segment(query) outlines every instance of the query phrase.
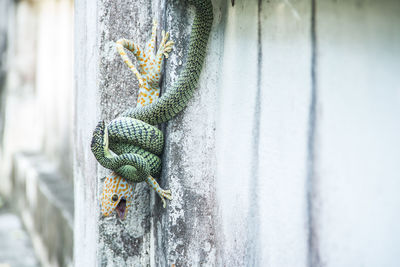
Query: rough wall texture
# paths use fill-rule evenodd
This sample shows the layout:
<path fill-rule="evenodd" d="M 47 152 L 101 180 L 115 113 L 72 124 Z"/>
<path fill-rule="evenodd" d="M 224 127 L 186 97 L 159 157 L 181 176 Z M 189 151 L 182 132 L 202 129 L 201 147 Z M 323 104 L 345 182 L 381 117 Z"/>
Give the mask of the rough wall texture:
<path fill-rule="evenodd" d="M 153 17 L 152 12 L 151 2 L 145 0 L 141 1 L 127 1 L 120 3 L 105 1 L 100 2 L 99 14 L 101 31 L 100 38 L 99 86 L 100 92 L 100 116 L 107 121 L 114 119 L 121 112 L 136 105 L 138 82 L 133 74 L 121 59 L 115 48 L 115 42 L 122 37 L 134 40 L 143 47 L 146 42 L 150 37 Z M 118 221 L 114 215 L 109 218 L 101 218 L 99 223 L 100 241 L 99 251 L 101 256 L 99 264 L 109 266 L 122 265 L 139 265 L 144 266 L 149 264 L 150 218 L 150 196 L 147 184 L 142 183 L 136 186 L 134 204 L 130 210 L 125 221 Z M 111 172 L 102 168 L 99 175 L 104 176 Z M 101 184 L 99 190 L 101 191 Z"/>
<path fill-rule="evenodd" d="M 143 185 L 136 187 L 136 206 L 124 222 L 114 216 L 106 219 L 99 217 L 98 195 L 102 186 L 97 179 L 106 176 L 107 171 L 97 166 L 89 146 L 92 131 L 99 119 L 110 120 L 136 102 L 138 85 L 134 76 L 122 62 L 113 45 L 122 36 L 142 44 L 149 38 L 152 18 L 157 17 L 163 28 L 171 32 L 171 37 L 176 43 L 171 57 L 167 60 L 162 85 L 163 92 L 175 81 L 184 63 L 194 10 L 179 0 L 165 1 L 130 1 L 119 4 L 104 1 L 96 2 L 76 1 L 76 96 L 77 100 L 75 174 L 76 213 L 75 240 L 85 240 L 75 245 L 75 265 L 80 266 L 315 266 L 353 266 L 358 265 L 379 266 L 378 261 L 392 266 L 396 261 L 396 248 L 400 241 L 393 219 L 400 204 L 394 189 L 398 183 L 397 149 L 389 149 L 390 144 L 398 146 L 395 136 L 399 134 L 398 109 L 399 79 L 396 73 L 400 56 L 397 26 L 399 18 L 394 16 L 399 3 L 389 0 L 378 6 L 368 1 L 356 1 L 350 4 L 334 1 L 316 5 L 316 1 L 213 1 L 215 17 L 206 60 L 197 91 L 185 110 L 162 128 L 166 135 L 161 186 L 172 190 L 174 199 L 163 209 L 159 199 Z M 372 146 L 386 165 L 372 165 L 372 160 L 379 162 L 378 156 L 362 159 L 374 139 L 390 151 L 385 155 L 378 146 Z M 391 231 L 380 230 L 371 235 L 383 244 L 375 247 L 376 255 L 366 244 L 374 223 Z M 378 200 L 376 210 L 383 219 L 373 221 L 367 210 L 369 196 Z M 358 224 L 364 218 L 372 222 L 359 230 Z M 381 68 L 369 74 L 367 67 L 375 64 Z M 378 184 L 381 171 L 385 174 L 385 184 Z M 352 190 L 359 186 L 366 186 L 367 193 Z M 371 172 L 363 168 L 364 163 L 375 166 Z M 350 143 L 346 138 L 346 129 L 352 129 Z M 378 115 L 371 112 L 376 103 L 380 109 Z M 361 22 L 365 22 L 368 30 L 363 34 Z M 363 257 L 372 254 L 374 259 L 367 262 Z M 377 91 L 381 83 L 385 85 L 385 90 Z M 352 226 L 347 226 L 347 219 L 351 219 Z M 362 183 L 365 175 L 369 183 Z M 347 205 L 356 200 L 358 204 Z"/>
<path fill-rule="evenodd" d="M 173 193 L 173 200 L 169 202 L 168 209 L 164 212 L 157 196 L 153 205 L 152 227 L 155 253 L 152 257 L 152 264 L 158 266 L 169 266 L 173 264 L 177 266 L 188 266 L 194 263 L 207 266 L 215 264 L 218 252 L 217 247 L 217 219 L 215 183 L 216 174 L 215 131 L 217 93 L 216 86 L 221 69 L 221 63 L 222 35 L 218 34 L 221 30 L 221 10 L 226 5 L 218 3 L 214 7 L 214 30 L 210 37 L 210 43 L 204 69 L 199 81 L 199 85 L 186 109 L 173 120 L 169 122 L 165 128 L 166 138 L 163 161 L 163 172 L 161 180 L 164 187 L 170 188 Z M 163 90 L 167 90 L 176 80 L 184 64 L 194 11 L 188 5 L 178 1 L 169 1 L 165 7 L 165 19 L 166 29 L 171 32 L 171 39 L 176 42 L 173 53 L 167 62 Z"/>

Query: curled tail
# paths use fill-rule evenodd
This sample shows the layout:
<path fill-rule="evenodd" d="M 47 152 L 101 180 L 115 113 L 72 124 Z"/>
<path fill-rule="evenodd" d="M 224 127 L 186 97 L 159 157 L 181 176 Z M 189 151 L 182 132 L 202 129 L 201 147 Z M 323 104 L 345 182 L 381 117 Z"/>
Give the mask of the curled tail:
<path fill-rule="evenodd" d="M 211 0 L 193 0 L 188 2 L 195 5 L 196 11 L 191 33 L 186 64 L 179 77 L 177 82 L 159 98 L 159 100 L 151 104 L 141 107 L 129 109 L 122 114 L 122 116 L 138 119 L 153 125 L 162 123 L 168 121 L 184 109 L 192 95 L 197 85 L 202 68 L 203 63 L 205 58 L 207 45 L 213 19 L 213 13 Z"/>

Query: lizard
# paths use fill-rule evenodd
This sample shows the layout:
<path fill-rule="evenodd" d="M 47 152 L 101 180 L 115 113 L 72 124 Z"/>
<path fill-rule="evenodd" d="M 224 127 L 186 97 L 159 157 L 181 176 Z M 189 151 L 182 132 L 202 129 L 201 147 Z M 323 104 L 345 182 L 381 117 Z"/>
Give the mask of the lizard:
<path fill-rule="evenodd" d="M 139 80 L 139 93 L 137 107 L 128 109 L 106 125 L 104 121 L 100 121 L 94 130 L 91 145 L 91 149 L 98 162 L 104 167 L 113 171 L 105 180 L 102 196 L 102 214 L 108 216 L 115 210 L 121 219 L 125 218 L 129 206 L 132 202 L 135 183 L 146 181 L 148 185 L 156 191 L 163 201 L 163 206 L 167 207 L 165 199 L 172 199 L 171 191 L 162 189 L 154 178 L 159 176 L 161 171 L 161 156 L 163 148 L 163 134 L 155 125 L 169 121 L 185 108 L 197 85 L 205 58 L 207 45 L 213 20 L 213 13 L 211 0 L 188 0 L 195 8 L 195 16 L 190 37 L 186 63 L 177 80 L 163 95 L 159 96 L 159 86 L 160 72 L 163 56 L 167 57 L 172 48 L 173 42 L 168 40 L 169 34 L 163 32 L 160 47 L 153 61 L 150 58 L 155 45 L 156 22 L 153 26 L 152 36 L 146 52 L 129 40 L 123 39 L 117 41 L 117 48 L 124 61 Z M 132 51 L 138 60 L 140 65 L 139 72 L 130 61 L 123 49 L 124 47 Z"/>
<path fill-rule="evenodd" d="M 162 40 L 155 56 L 153 53 L 156 46 L 156 41 L 157 21 L 153 19 L 153 27 L 150 41 L 145 46 L 146 50 L 142 48 L 133 41 L 125 39 L 119 39 L 116 43 L 116 49 L 125 63 L 138 79 L 139 83 L 139 90 L 137 102 L 137 106 L 144 106 L 153 102 L 159 97 L 160 91 L 159 83 L 161 76 L 161 69 L 164 57 L 168 59 L 168 53 L 171 52 L 174 43 L 172 40 L 168 41 L 169 36 L 168 32 L 162 31 Z M 109 216 L 115 209 L 119 218 L 124 219 L 134 198 L 135 183 L 131 183 L 113 171 L 112 173 L 105 178 L 101 198 L 101 213 L 105 216 Z M 139 64 L 139 70 L 134 66 L 125 51 L 125 48 L 132 52 L 136 58 Z M 164 208 L 166 204 L 164 197 L 171 200 L 170 191 L 164 189 L 164 195 L 161 194 Z M 153 188 L 160 194 L 162 190 L 156 181 L 145 180 L 151 183 Z"/>

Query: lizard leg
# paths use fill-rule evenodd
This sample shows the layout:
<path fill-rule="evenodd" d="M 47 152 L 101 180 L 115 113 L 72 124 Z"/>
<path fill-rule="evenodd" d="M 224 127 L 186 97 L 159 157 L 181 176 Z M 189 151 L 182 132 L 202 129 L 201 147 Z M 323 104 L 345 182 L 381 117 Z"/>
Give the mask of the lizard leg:
<path fill-rule="evenodd" d="M 175 43 L 171 40 L 168 41 L 169 37 L 169 33 L 164 31 L 162 31 L 162 40 L 159 47 L 157 52 L 156 57 L 157 68 L 156 73 L 160 73 L 163 60 L 163 56 L 166 58 L 168 58 L 168 53 L 170 53 L 174 44 Z"/>
<path fill-rule="evenodd" d="M 124 48 L 125 48 L 133 52 L 137 59 L 140 65 L 141 63 L 141 66 L 143 62 L 146 55 L 144 54 L 138 45 L 137 45 L 132 41 L 125 39 L 121 39 L 116 42 L 116 48 L 123 60 L 128 66 L 131 70 L 136 76 L 139 82 L 140 86 L 143 86 L 144 82 L 144 80 L 142 76 L 125 53 Z"/>
<path fill-rule="evenodd" d="M 145 105 L 150 104 L 159 97 L 159 83 L 161 75 L 161 68 L 162 64 L 163 56 L 168 56 L 168 54 L 172 49 L 173 41 L 168 41 L 169 33 L 162 32 L 162 39 L 159 46 L 156 58 L 153 55 L 155 45 L 156 29 L 157 23 L 155 20 L 153 26 L 152 38 L 147 46 L 148 46 L 148 58 L 146 58 L 141 66 L 142 70 L 143 70 L 142 74 L 146 81 L 148 86 L 143 86 L 139 93 L 138 101 L 142 106 Z"/>
<path fill-rule="evenodd" d="M 148 176 L 147 180 L 146 181 L 149 186 L 155 190 L 160 197 L 163 203 L 163 207 L 165 208 L 166 207 L 166 203 L 165 198 L 169 200 L 172 200 L 171 190 L 163 190 L 152 176 Z"/>
<path fill-rule="evenodd" d="M 158 61 L 159 60 L 162 59 L 163 54 L 166 58 L 168 58 L 168 53 L 171 52 L 174 42 L 171 40 L 168 41 L 170 35 L 169 32 L 162 31 L 162 39 L 159 46 L 156 57 Z"/>

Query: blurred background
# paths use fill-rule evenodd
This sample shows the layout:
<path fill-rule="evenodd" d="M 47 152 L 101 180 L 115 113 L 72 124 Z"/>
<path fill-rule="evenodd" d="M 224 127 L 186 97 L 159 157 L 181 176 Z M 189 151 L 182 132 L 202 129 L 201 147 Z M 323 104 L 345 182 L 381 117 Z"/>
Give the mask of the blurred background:
<path fill-rule="evenodd" d="M 7 263 L 11 266 L 40 266 L 39 263 L 59 264 L 63 266 L 72 265 L 73 205 L 73 166 L 72 161 L 73 151 L 72 143 L 73 103 L 73 0 L 51 0 L 29 1 L 0 0 L 0 133 L 0 184 L 0 240 L 0 266 Z M 37 255 L 33 255 L 33 245 L 36 249 Z M 28 230 L 28 236 L 22 229 Z"/>
<path fill-rule="evenodd" d="M 303 266 L 314 267 L 331 266 L 400 267 L 400 1 L 396 0 L 295 0 L 214 0 L 214 23 L 209 42 L 209 49 L 198 89 L 185 111 L 162 128 L 166 135 L 162 185 L 172 190 L 174 197 L 165 210 L 145 185 L 138 185 L 135 202 L 125 221 L 100 217 L 98 197 L 106 170 L 99 168 L 90 151 L 91 132 L 99 119 L 110 120 L 135 102 L 138 84 L 115 50 L 114 43 L 119 38 L 132 39 L 142 45 L 149 38 L 153 18 L 157 18 L 162 28 L 168 30 L 176 44 L 166 64 L 162 85 L 163 91 L 176 80 L 185 58 L 194 11 L 180 0 L 73 1 L 69 0 L 0 0 L 0 266 Z"/>

